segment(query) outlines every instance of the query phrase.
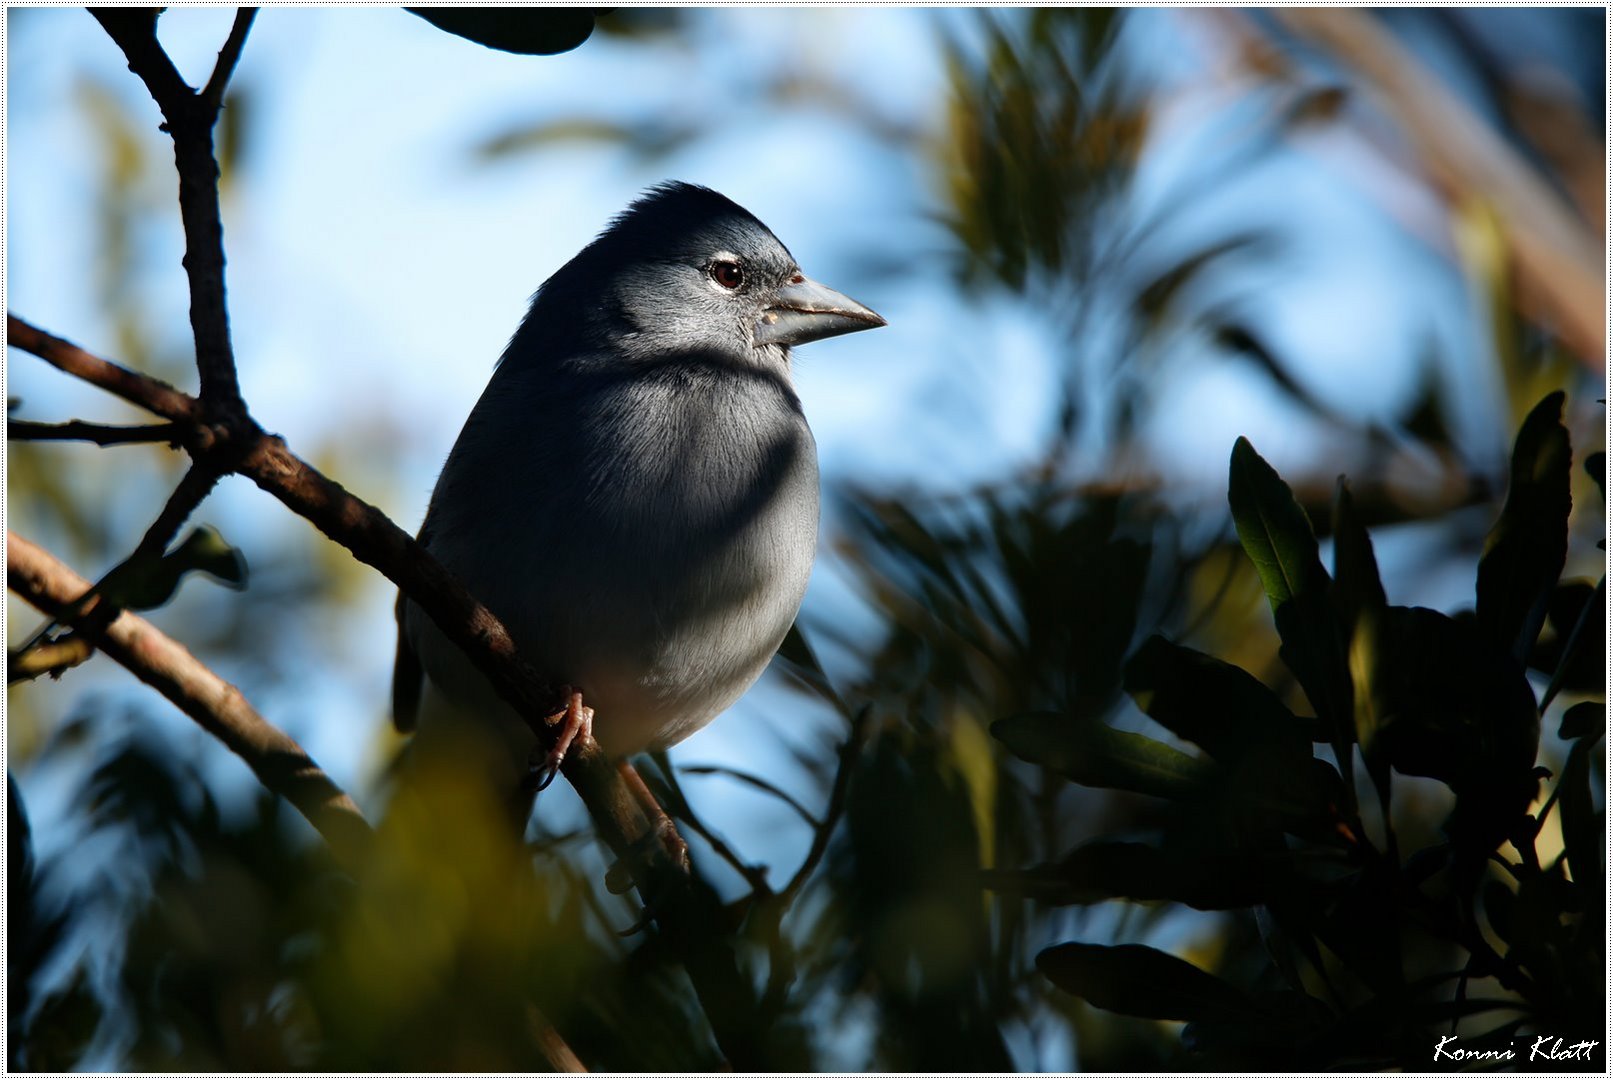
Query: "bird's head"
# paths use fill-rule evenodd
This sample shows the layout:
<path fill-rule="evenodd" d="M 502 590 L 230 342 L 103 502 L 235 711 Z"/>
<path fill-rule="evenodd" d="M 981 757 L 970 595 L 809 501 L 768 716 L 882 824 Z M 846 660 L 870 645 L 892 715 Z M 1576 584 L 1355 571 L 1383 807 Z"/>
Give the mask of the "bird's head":
<path fill-rule="evenodd" d="M 806 277 L 786 247 L 757 218 L 727 198 L 707 188 L 674 182 L 657 186 L 617 217 L 609 228 L 542 286 L 526 325 L 544 334 L 548 348 L 595 351 L 608 343 L 610 354 L 638 364 L 672 356 L 702 354 L 762 365 L 784 364 L 789 346 L 885 325 L 885 319 L 852 299 Z M 574 325 L 578 341 L 556 340 L 557 327 Z"/>

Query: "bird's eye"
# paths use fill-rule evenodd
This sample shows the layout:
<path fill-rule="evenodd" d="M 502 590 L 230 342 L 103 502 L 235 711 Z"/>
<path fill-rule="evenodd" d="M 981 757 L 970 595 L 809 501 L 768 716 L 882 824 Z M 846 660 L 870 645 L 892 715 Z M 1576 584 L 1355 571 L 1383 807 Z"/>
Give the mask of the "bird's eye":
<path fill-rule="evenodd" d="M 710 269 L 710 274 L 714 281 L 722 287 L 729 290 L 737 290 L 744 283 L 744 273 L 742 268 L 737 262 L 726 260 L 713 262 Z"/>

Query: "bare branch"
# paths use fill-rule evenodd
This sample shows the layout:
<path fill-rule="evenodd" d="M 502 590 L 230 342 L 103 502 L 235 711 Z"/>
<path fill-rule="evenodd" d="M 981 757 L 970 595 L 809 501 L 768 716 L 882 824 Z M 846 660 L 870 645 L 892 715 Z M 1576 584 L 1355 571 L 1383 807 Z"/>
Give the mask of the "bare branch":
<path fill-rule="evenodd" d="M 142 680 L 156 689 L 247 763 L 266 788 L 290 801 L 324 837 L 340 860 L 350 864 L 366 850 L 371 830 L 357 807 L 294 740 L 259 715 L 234 686 L 221 679 L 185 649 L 140 617 L 124 611 L 106 629 L 100 648 Z M 43 612 L 54 613 L 84 593 L 91 584 L 36 545 L 8 531 L 7 550 L 8 587 Z"/>
<path fill-rule="evenodd" d="M 8 420 L 6 433 L 8 441 L 88 441 L 104 447 L 120 445 L 162 443 L 178 446 L 181 439 L 179 428 L 171 423 L 130 426 L 109 425 L 75 420 L 63 423 L 49 423 L 21 420 Z"/>
<path fill-rule="evenodd" d="M 220 52 L 214 69 L 201 94 L 202 100 L 216 113 L 221 105 L 227 85 L 239 60 L 247 34 L 257 13 L 257 8 L 239 8 L 226 41 Z"/>
<path fill-rule="evenodd" d="M 724 776 L 762 791 L 780 800 L 798 815 L 811 828 L 815 830 L 821 827 L 821 823 L 803 804 L 777 786 L 762 778 L 743 771 L 723 766 L 707 765 L 681 766 L 678 771 L 687 775 L 703 775 Z"/>
<path fill-rule="evenodd" d="M 175 490 L 126 563 L 144 559 L 155 559 L 164 554 L 181 527 L 217 483 L 221 475 L 205 458 L 194 462 Z"/>
<path fill-rule="evenodd" d="M 165 382 L 133 371 L 89 353 L 70 342 L 47 333 L 8 312 L 7 321 L 7 344 L 37 356 L 58 369 L 99 387 L 124 400 L 175 422 L 195 421 L 201 417 L 200 405 L 195 399 Z"/>
<path fill-rule="evenodd" d="M 130 70 L 142 79 L 151 95 L 171 123 L 171 111 L 177 110 L 193 93 L 158 42 L 155 30 L 161 8 L 92 8 L 87 9 L 125 54 Z"/>
<path fill-rule="evenodd" d="M 808 853 L 800 867 L 780 895 L 787 903 L 793 900 L 811 876 L 827 851 L 829 841 L 843 812 L 852 774 L 866 737 L 872 714 L 872 706 L 865 706 L 852 716 L 846 740 L 840 748 L 836 773 L 828 805 L 820 825 L 815 832 Z"/>
<path fill-rule="evenodd" d="M 588 1071 L 537 1006 L 529 1002 L 526 1006 L 526 1016 L 529 1033 L 551 1071 L 569 1073 L 584 1073 Z"/>
<path fill-rule="evenodd" d="M 235 417 L 244 413 L 230 338 L 225 294 L 224 257 L 217 183 L 219 172 L 213 149 L 213 130 L 219 107 L 186 85 L 157 39 L 155 9 L 92 9 L 92 13 L 127 56 L 130 69 L 143 80 L 162 111 L 174 143 L 182 224 L 186 240 L 185 266 L 190 290 L 190 316 L 200 380 L 200 397 L 210 417 Z M 238 16 L 213 74 L 220 94 L 239 54 L 252 15 Z"/>
<path fill-rule="evenodd" d="M 7 686 L 47 674 L 57 678 L 66 670 L 87 660 L 94 652 L 94 645 L 85 636 L 73 635 L 58 641 L 41 640 L 14 651 L 7 651 Z"/>

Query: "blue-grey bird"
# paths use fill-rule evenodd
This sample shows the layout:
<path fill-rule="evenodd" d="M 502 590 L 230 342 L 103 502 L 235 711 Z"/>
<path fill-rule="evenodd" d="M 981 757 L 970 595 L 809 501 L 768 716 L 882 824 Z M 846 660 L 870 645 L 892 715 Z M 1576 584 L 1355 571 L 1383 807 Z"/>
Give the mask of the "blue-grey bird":
<path fill-rule="evenodd" d="M 754 216 L 714 190 L 669 182 L 651 190 L 541 286 L 454 446 L 437 483 L 420 536 L 427 548 L 505 623 L 521 653 L 547 680 L 575 691 L 563 741 L 598 715 L 591 734 L 613 756 L 664 748 L 695 732 L 734 702 L 760 675 L 798 613 L 814 556 L 819 508 L 816 448 L 791 378 L 791 346 L 885 324 L 872 310 L 804 276 L 788 249 Z M 421 734 L 468 724 L 493 737 L 496 782 L 518 788 L 536 771 L 551 777 L 560 754 L 537 755 L 534 735 L 418 606 L 401 601 L 393 712 L 398 726 Z"/>

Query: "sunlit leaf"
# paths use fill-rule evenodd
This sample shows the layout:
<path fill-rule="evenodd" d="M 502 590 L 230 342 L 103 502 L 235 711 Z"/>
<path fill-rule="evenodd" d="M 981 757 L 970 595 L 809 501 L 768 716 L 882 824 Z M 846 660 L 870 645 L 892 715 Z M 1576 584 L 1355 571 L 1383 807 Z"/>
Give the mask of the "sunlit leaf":
<path fill-rule="evenodd" d="M 1000 720 L 992 725 L 992 733 L 1020 758 L 1043 766 L 1077 783 L 1094 787 L 1114 788 L 1174 799 L 1188 798 L 1203 792 L 1215 773 L 1212 765 L 1150 738 L 1095 723 L 1081 723 L 1057 714 L 1027 714 Z"/>
<path fill-rule="evenodd" d="M 1279 656 L 1300 682 L 1312 704 L 1333 733 L 1332 743 L 1341 765 L 1347 765 L 1353 740 L 1353 711 L 1346 655 L 1330 599 L 1331 581 L 1322 566 L 1310 522 L 1294 498 L 1290 488 L 1244 437 L 1239 437 L 1232 450 L 1229 483 L 1229 502 L 1240 542 L 1256 568 L 1273 611 L 1277 629 L 1282 641 Z"/>
<path fill-rule="evenodd" d="M 1354 731 L 1382 807 L 1387 810 L 1391 796 L 1390 762 L 1379 750 L 1377 735 L 1382 723 L 1378 663 L 1386 599 L 1369 533 L 1355 511 L 1354 500 L 1342 476 L 1338 481 L 1333 510 L 1333 528 L 1335 543 L 1335 571 L 1331 594 L 1347 644 L 1352 693 Z"/>

